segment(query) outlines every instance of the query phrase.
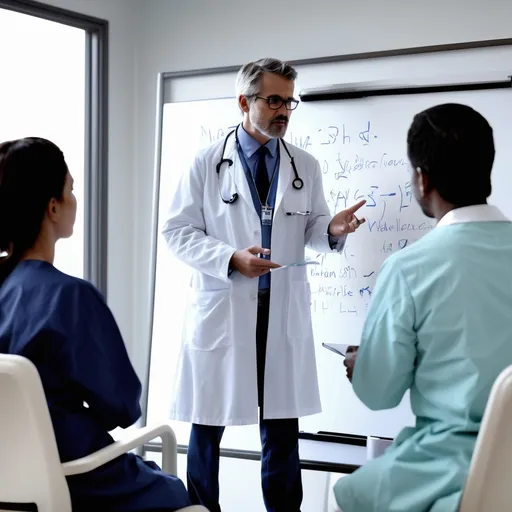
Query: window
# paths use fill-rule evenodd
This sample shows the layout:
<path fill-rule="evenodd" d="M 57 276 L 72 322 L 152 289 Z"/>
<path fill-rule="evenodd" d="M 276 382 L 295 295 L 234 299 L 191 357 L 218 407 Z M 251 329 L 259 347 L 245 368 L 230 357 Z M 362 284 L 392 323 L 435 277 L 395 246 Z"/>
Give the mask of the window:
<path fill-rule="evenodd" d="M 74 235 L 69 239 L 59 241 L 56 249 L 55 266 L 66 273 L 91 280 L 105 293 L 106 196 L 105 127 L 106 75 L 104 71 L 104 58 L 106 47 L 106 22 L 91 19 L 33 2 L 0 0 L 0 46 L 2 50 L 2 61 L 0 69 L 0 111 L 2 115 L 0 126 L 0 142 L 28 136 L 48 138 L 62 149 L 74 180 L 78 206 Z"/>

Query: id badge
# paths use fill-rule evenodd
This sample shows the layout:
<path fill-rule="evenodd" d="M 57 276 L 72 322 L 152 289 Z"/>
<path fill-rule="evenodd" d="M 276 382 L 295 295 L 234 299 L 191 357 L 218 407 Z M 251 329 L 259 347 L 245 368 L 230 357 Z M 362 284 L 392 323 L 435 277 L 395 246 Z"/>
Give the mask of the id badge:
<path fill-rule="evenodd" d="M 273 208 L 269 206 L 263 205 L 262 204 L 261 211 L 261 217 L 262 225 L 266 225 L 267 226 L 272 225 L 272 216 Z"/>

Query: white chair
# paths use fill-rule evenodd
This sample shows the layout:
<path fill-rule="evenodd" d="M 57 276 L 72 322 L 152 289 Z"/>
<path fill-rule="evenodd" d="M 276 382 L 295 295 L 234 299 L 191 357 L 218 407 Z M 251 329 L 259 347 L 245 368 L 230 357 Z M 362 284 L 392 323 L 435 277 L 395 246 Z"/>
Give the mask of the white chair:
<path fill-rule="evenodd" d="M 468 476 L 460 504 L 459 512 L 510 512 L 512 508 L 512 486 L 511 482 L 512 466 L 512 366 L 508 366 L 498 377 L 493 385 L 485 411 L 471 462 Z"/>
<path fill-rule="evenodd" d="M 65 476 L 89 472 L 149 441 L 158 437 L 162 438 L 162 468 L 165 472 L 176 475 L 177 471 L 177 448 L 175 436 L 171 426 L 164 424 L 153 427 L 146 427 L 130 431 L 126 437 L 94 453 L 80 459 L 64 463 L 60 462 L 57 446 L 45 396 L 37 369 L 28 359 L 19 356 L 0 354 L 0 512 L 13 509 L 8 504 L 36 504 L 38 512 L 71 512 L 71 501 Z M 204 507 L 194 506 L 181 510 L 189 512 L 207 511 Z M 27 510 L 36 510 L 28 506 Z"/>

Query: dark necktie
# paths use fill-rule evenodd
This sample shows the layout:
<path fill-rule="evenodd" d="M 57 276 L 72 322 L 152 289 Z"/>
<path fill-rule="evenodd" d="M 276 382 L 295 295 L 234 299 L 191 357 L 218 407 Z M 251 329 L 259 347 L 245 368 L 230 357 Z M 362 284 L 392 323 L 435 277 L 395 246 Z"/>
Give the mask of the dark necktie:
<path fill-rule="evenodd" d="M 268 152 L 268 148 L 266 146 L 262 146 L 257 150 L 258 158 L 258 163 L 255 178 L 255 182 L 259 197 L 262 204 L 266 204 L 270 184 L 267 170 L 266 161 L 266 156 Z"/>

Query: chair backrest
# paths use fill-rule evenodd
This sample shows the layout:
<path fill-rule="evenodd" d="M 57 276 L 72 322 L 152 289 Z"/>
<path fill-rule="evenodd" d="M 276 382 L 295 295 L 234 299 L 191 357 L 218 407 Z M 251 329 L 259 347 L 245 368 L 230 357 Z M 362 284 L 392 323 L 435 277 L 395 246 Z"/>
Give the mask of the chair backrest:
<path fill-rule="evenodd" d="M 39 374 L 35 366 L 28 360 L 20 356 L 0 354 L 0 503 L 36 503 L 38 512 L 72 512 L 68 487 L 62 470 L 52 424 Z"/>
<path fill-rule="evenodd" d="M 484 511 L 501 512 L 509 512 L 512 507 L 512 366 L 508 366 L 497 378 L 492 388 L 477 439 L 468 475 L 460 505 L 460 512 L 480 512 Z"/>

